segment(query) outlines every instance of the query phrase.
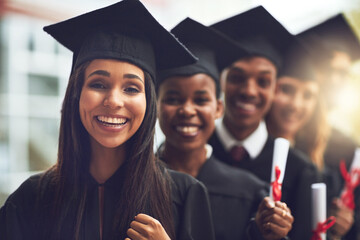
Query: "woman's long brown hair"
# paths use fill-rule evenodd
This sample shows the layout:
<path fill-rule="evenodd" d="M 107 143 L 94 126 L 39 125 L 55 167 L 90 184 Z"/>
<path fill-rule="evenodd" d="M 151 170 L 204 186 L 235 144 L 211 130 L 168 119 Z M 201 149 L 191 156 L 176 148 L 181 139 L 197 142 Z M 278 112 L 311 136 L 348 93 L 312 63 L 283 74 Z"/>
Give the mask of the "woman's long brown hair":
<path fill-rule="evenodd" d="M 324 99 L 320 92 L 317 101 L 317 103 L 312 116 L 308 122 L 303 127 L 298 133 L 295 138 L 295 147 L 299 149 L 308 155 L 312 162 L 315 164 L 319 171 L 322 171 L 324 167 L 324 153 L 326 148 L 329 135 L 329 126 L 326 111 Z"/>
<path fill-rule="evenodd" d="M 155 89 L 154 84 L 149 74 L 145 72 L 146 110 L 144 119 L 139 129 L 126 143 L 127 148 L 126 175 L 118 202 L 115 216 L 113 228 L 113 239 L 124 239 L 131 222 L 138 213 L 147 213 L 159 221 L 163 226 L 170 237 L 175 240 L 172 212 L 169 181 L 168 176 L 158 163 L 153 151 L 155 124 L 157 115 Z M 79 101 L 84 79 L 84 72 L 89 63 L 85 63 L 71 74 L 62 107 L 60 129 L 58 155 L 57 163 L 45 174 L 43 179 L 51 178 L 51 186 L 56 189 L 54 195 L 53 216 L 56 221 L 56 235 L 61 236 L 61 231 L 66 224 L 71 225 L 63 219 L 70 213 L 72 208 L 77 210 L 73 226 L 74 239 L 79 239 L 80 228 L 83 217 L 86 199 L 87 187 L 85 179 L 89 172 L 90 147 L 88 134 L 81 122 L 79 112 Z M 43 187 L 40 189 L 48 189 Z"/>

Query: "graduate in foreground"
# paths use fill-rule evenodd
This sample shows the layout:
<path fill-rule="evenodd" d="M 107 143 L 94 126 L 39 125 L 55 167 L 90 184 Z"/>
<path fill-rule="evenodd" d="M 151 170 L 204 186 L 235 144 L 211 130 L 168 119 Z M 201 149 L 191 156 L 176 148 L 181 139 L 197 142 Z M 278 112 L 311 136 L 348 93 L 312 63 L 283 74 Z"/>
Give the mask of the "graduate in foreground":
<path fill-rule="evenodd" d="M 74 53 L 73 66 L 62 108 L 58 156 L 58 161 L 52 168 L 41 174 L 30 177 L 8 198 L 5 204 L 0 210 L 0 239 L 130 239 L 134 240 L 147 239 L 214 239 L 207 194 L 203 185 L 190 176 L 165 169 L 155 157 L 153 150 L 153 136 L 157 113 L 155 91 L 155 74 L 157 70 L 189 64 L 195 61 L 194 57 L 167 31 L 159 24 L 138 0 L 125 0 L 116 4 L 43 28 L 54 38 Z"/>

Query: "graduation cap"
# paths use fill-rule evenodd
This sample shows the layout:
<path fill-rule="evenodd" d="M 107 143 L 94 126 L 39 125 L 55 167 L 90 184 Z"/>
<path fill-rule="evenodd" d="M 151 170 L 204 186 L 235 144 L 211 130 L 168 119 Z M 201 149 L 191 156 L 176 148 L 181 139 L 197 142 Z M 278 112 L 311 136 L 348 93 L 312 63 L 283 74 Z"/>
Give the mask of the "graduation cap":
<path fill-rule="evenodd" d="M 116 59 L 126 61 L 138 66 L 148 72 L 155 80 L 155 74 L 157 70 L 175 67 L 195 62 L 196 58 L 170 33 L 160 25 L 140 1 L 136 0 L 124 0 L 109 6 L 72 18 L 43 28 L 48 33 L 64 46 L 73 52 L 74 56 L 73 61 L 73 69 L 85 62 L 95 59 Z"/>
<path fill-rule="evenodd" d="M 189 49 L 198 59 L 197 63 L 176 68 L 169 69 L 159 72 L 159 84 L 167 78 L 174 76 L 189 76 L 200 73 L 204 73 L 212 77 L 216 83 L 217 95 L 220 95 L 219 72 L 236 60 L 248 54 L 245 50 L 227 36 L 216 30 L 206 26 L 190 18 L 186 18 L 172 29 L 171 31 L 181 42 L 185 44 Z"/>
<path fill-rule="evenodd" d="M 258 6 L 247 11 L 216 23 L 211 26 L 226 34 L 235 40 L 251 53 L 252 55 L 265 57 L 273 62 L 278 68 L 281 67 L 282 59 L 282 55 L 286 49 L 288 43 L 292 36 L 264 7 Z"/>
<path fill-rule="evenodd" d="M 330 58 L 333 51 L 338 50 L 348 53 L 352 60 L 360 59 L 360 43 L 358 38 L 355 34 L 351 27 L 348 23 L 343 14 L 338 14 L 321 23 L 306 30 L 298 34 L 299 37 L 307 46 L 312 51 L 317 55 L 319 60 L 323 60 L 325 58 Z"/>
<path fill-rule="evenodd" d="M 294 37 L 289 44 L 289 46 L 283 56 L 283 65 L 278 75 L 279 77 L 286 76 L 295 78 L 301 81 L 316 81 L 316 73 L 314 61 L 314 57 L 311 52 L 309 52 L 307 47 L 303 44 L 298 39 Z"/>

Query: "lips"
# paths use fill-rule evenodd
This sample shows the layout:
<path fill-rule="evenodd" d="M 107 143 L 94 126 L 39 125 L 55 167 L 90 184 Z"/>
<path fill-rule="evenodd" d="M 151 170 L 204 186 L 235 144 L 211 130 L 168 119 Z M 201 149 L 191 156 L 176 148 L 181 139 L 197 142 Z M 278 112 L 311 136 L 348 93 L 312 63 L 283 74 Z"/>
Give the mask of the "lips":
<path fill-rule="evenodd" d="M 102 124 L 106 126 L 111 127 L 121 126 L 125 124 L 128 121 L 127 118 L 119 117 L 101 116 L 96 116 L 97 121 Z"/>
<path fill-rule="evenodd" d="M 235 104 L 236 107 L 241 109 L 245 111 L 252 112 L 256 110 L 256 104 L 254 103 L 250 103 L 238 101 L 236 101 Z"/>
<path fill-rule="evenodd" d="M 176 133 L 177 132 L 184 136 L 196 136 L 198 134 L 199 130 L 199 126 L 191 125 L 179 125 L 175 126 Z"/>

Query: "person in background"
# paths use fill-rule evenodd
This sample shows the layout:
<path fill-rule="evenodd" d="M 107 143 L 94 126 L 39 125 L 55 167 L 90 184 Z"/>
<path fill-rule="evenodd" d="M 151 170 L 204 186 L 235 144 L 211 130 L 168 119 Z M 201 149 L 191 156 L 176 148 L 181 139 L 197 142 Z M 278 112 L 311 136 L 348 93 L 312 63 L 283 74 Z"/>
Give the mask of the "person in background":
<path fill-rule="evenodd" d="M 325 107 L 327 114 L 333 110 L 339 99 L 339 95 L 350 80 L 350 69 L 352 64 L 355 60 L 360 59 L 360 45 L 357 37 L 349 24 L 343 14 L 338 14 L 302 32 L 297 35 L 302 42 L 311 52 L 313 57 L 320 88 L 320 92 L 325 98 Z M 347 168 L 349 169 L 353 160 L 355 151 L 359 145 L 351 138 L 335 127 L 330 126 L 329 136 L 327 139 L 326 148 L 323 155 L 325 167 L 340 181 L 334 181 L 334 187 L 329 198 L 334 210 L 339 209 L 333 212 L 341 211 L 342 206 L 340 201 L 332 199 L 340 196 L 344 182 L 339 169 L 339 164 L 341 160 L 345 160 Z M 343 239 L 360 239 L 360 231 L 356 230 L 360 228 L 360 221 L 357 220 L 351 229 L 345 228 L 340 226 L 338 221 L 332 229 L 333 235 L 343 236 Z M 357 189 L 357 200 L 355 212 L 355 219 L 360 219 L 360 189 Z"/>
<path fill-rule="evenodd" d="M 5 204 L 0 210 L 0 239 L 130 239 L 134 240 L 153 239 L 163 240 L 168 239 L 214 239 L 209 202 L 206 190 L 202 184 L 188 175 L 166 170 L 154 155 L 153 148 L 153 138 L 156 119 L 155 74 L 157 70 L 189 64 L 196 60 L 185 47 L 181 44 L 153 18 L 139 0 L 125 0 L 114 4 L 44 28 L 49 34 L 74 53 L 73 66 L 61 112 L 61 118 L 58 157 L 57 163 L 50 169 L 25 181 L 7 200 Z M 166 51 L 161 50 L 166 46 Z"/>
<path fill-rule="evenodd" d="M 157 87 L 159 111 L 159 120 L 160 126 L 166 138 L 158 151 L 160 158 L 172 169 L 187 173 L 201 181 L 208 189 L 212 211 L 216 239 L 228 240 L 239 239 L 278 239 L 285 238 L 292 226 L 293 218 L 289 209 L 283 202 L 273 202 L 269 197 L 265 197 L 268 185 L 247 171 L 233 168 L 216 159 L 212 154 L 212 150 L 207 142 L 215 128 L 215 121 L 223 114 L 223 105 L 220 96 L 219 70 L 237 58 L 247 55 L 245 51 L 222 34 L 187 17 L 170 31 L 193 52 L 200 59 L 196 63 L 182 67 L 170 69 L 160 72 Z M 251 216 L 256 218 L 250 221 Z"/>
<path fill-rule="evenodd" d="M 328 205 L 328 215 L 332 215 L 336 217 L 336 225 L 329 231 L 330 239 L 339 239 L 352 227 L 354 220 L 354 211 L 347 207 L 338 199 L 332 199 L 337 196 L 341 187 L 341 178 L 328 167 L 324 162 L 324 154 L 329 134 L 329 127 L 327 121 L 324 100 L 321 95 L 319 83 L 316 77 L 316 71 L 312 56 L 302 44 L 298 42 L 294 42 L 292 48 L 288 50 L 284 61 L 285 63 L 279 75 L 275 97 L 271 108 L 266 118 L 267 126 L 270 134 L 275 137 L 282 137 L 288 139 L 294 147 L 304 152 L 316 166 L 321 175 L 320 181 L 325 182 L 327 187 Z"/>
<path fill-rule="evenodd" d="M 260 5 L 245 12 L 221 21 L 212 25 L 215 29 L 219 30 L 231 37 L 251 53 L 250 54 L 231 63 L 222 73 L 221 81 L 225 102 L 225 112 L 222 121 L 217 125 L 214 133 L 209 141 L 213 148 L 213 155 L 231 166 L 248 170 L 266 182 L 270 183 L 274 143 L 274 139 L 269 136 L 263 119 L 270 108 L 275 94 L 276 81 L 278 72 L 281 67 L 282 57 L 293 37 L 275 18 Z M 293 227 L 289 233 L 289 238 L 297 240 L 310 239 L 312 233 L 311 224 L 311 184 L 317 181 L 317 172 L 315 167 L 301 152 L 290 148 L 283 181 L 281 201 L 285 202 L 291 210 L 294 217 Z"/>

